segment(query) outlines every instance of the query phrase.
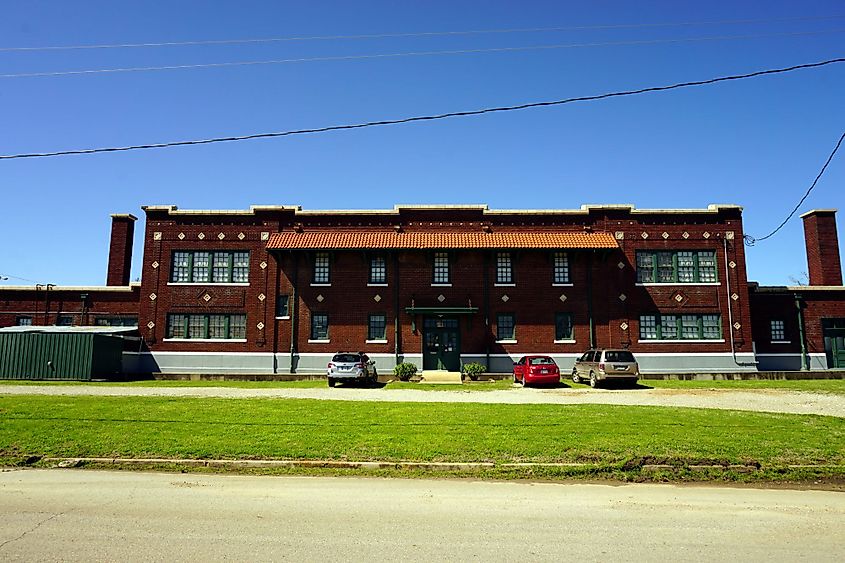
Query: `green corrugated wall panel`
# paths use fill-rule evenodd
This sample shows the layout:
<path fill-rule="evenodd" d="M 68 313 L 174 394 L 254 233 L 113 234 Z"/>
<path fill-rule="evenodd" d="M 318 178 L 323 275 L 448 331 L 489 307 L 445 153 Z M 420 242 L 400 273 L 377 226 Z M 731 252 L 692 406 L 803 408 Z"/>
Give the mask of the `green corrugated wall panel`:
<path fill-rule="evenodd" d="M 87 380 L 91 378 L 92 372 L 94 335 L 73 333 L 0 333 L 0 377 L 7 379 L 64 379 Z"/>
<path fill-rule="evenodd" d="M 123 339 L 112 335 L 96 334 L 93 340 L 93 348 L 91 376 L 97 378 L 103 378 L 119 374 L 122 370 Z"/>

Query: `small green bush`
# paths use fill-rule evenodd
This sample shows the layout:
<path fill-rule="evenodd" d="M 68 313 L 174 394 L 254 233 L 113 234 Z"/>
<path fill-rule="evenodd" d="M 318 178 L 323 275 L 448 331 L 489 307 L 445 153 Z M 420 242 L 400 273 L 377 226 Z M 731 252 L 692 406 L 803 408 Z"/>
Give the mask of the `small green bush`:
<path fill-rule="evenodd" d="M 413 376 L 417 373 L 417 367 L 414 363 L 404 362 L 395 366 L 393 371 L 394 375 L 398 377 L 402 381 L 408 381 Z"/>
<path fill-rule="evenodd" d="M 485 372 L 487 368 L 485 365 L 477 362 L 472 362 L 463 365 L 462 372 L 472 380 L 477 380 L 479 375 Z"/>

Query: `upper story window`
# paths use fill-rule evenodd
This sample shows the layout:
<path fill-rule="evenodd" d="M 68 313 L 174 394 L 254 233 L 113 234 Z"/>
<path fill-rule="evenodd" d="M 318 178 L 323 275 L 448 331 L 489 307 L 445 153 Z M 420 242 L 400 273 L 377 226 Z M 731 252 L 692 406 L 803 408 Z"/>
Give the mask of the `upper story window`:
<path fill-rule="evenodd" d="M 446 252 L 434 252 L 433 282 L 435 284 L 449 284 L 451 279 L 450 274 L 450 265 L 449 254 Z"/>
<path fill-rule="evenodd" d="M 384 256 L 374 256 L 370 259 L 369 282 L 371 284 L 386 284 L 387 282 L 386 260 Z"/>
<path fill-rule="evenodd" d="M 510 252 L 498 252 L 496 255 L 496 284 L 509 284 L 513 283 L 513 278 L 512 255 Z"/>
<path fill-rule="evenodd" d="M 642 283 L 709 283 L 718 282 L 715 251 L 640 251 L 636 252 L 637 274 L 637 282 Z"/>
<path fill-rule="evenodd" d="M 327 252 L 317 252 L 315 256 L 313 275 L 313 283 L 318 284 L 326 284 L 330 283 L 330 254 Z"/>
<path fill-rule="evenodd" d="M 249 283 L 249 251 L 174 251 L 170 281 L 176 283 Z"/>
<path fill-rule="evenodd" d="M 775 342 L 780 341 L 782 342 L 786 340 L 785 329 L 785 322 L 780 319 L 770 320 L 770 329 L 771 341 Z"/>
<path fill-rule="evenodd" d="M 717 314 L 691 314 L 687 315 L 641 315 L 640 320 L 640 340 L 718 340 L 722 338 L 721 317 Z"/>
<path fill-rule="evenodd" d="M 566 284 L 570 283 L 570 274 L 568 253 L 564 252 L 555 252 L 553 255 L 553 284 Z"/>

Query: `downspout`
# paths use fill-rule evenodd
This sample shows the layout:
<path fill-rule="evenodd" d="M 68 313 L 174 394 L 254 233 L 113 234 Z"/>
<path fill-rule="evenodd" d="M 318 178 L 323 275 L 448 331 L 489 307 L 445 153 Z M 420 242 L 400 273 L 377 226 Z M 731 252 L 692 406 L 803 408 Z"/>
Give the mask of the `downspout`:
<path fill-rule="evenodd" d="M 271 255 L 276 266 L 275 285 L 274 289 L 275 293 L 276 310 L 274 312 L 273 335 L 273 366 L 272 370 L 275 375 L 278 371 L 278 358 L 277 360 L 278 347 L 279 319 L 276 318 L 278 309 L 278 302 L 280 290 L 281 278 L 281 255 L 272 252 L 268 252 L 268 259 Z M 290 301 L 288 305 L 290 308 Z"/>
<path fill-rule="evenodd" d="M 399 283 L 400 279 L 398 253 L 392 252 L 392 257 L 394 277 L 394 345 L 395 365 L 400 364 L 400 355 L 401 351 L 400 346 L 400 311 L 399 288 Z"/>
<path fill-rule="evenodd" d="M 735 346 L 731 297 L 731 291 L 728 256 L 728 246 L 727 239 L 723 238 L 725 273 L 728 313 L 728 329 L 730 337 L 731 352 L 733 361 L 735 365 L 744 367 L 751 366 L 756 366 L 758 362 L 740 362 L 737 360 Z"/>
<path fill-rule="evenodd" d="M 595 325 L 593 315 L 593 295 L 592 278 L 593 256 L 594 251 L 590 251 L 587 255 L 587 309 L 589 329 L 590 348 L 596 348 L 595 337 Z"/>
<path fill-rule="evenodd" d="M 802 364 L 802 370 L 809 370 L 810 366 L 806 343 L 806 338 L 801 299 L 801 295 L 796 293 L 795 296 L 795 303 L 797 311 L 800 344 L 801 348 Z"/>
<path fill-rule="evenodd" d="M 483 267 L 483 303 L 484 311 L 485 349 L 485 364 L 488 370 L 490 369 L 490 339 L 489 335 L 490 323 L 489 315 L 490 307 L 489 275 L 490 263 L 490 256 L 489 252 L 484 252 Z"/>
<path fill-rule="evenodd" d="M 297 328 L 298 322 L 298 254 L 292 251 L 292 264 L 293 268 L 292 275 L 292 293 L 291 298 L 292 304 L 290 309 L 291 323 L 290 358 L 290 373 L 296 373 L 295 359 L 297 354 L 297 345 L 296 347 L 298 332 Z"/>

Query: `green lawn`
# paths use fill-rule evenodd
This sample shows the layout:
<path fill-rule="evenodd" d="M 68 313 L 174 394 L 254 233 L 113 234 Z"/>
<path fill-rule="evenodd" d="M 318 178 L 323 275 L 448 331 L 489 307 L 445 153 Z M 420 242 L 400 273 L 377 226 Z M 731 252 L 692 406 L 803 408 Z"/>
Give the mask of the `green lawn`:
<path fill-rule="evenodd" d="M 219 399 L 27 396 L 2 395 L 0 399 L 0 459 L 11 464 L 27 456 L 234 459 L 303 459 L 416 461 L 587 462 L 596 466 L 584 477 L 638 475 L 641 461 L 679 465 L 712 463 L 761 465 L 762 471 L 742 479 L 815 479 L 819 474 L 794 476 L 785 467 L 791 464 L 845 464 L 845 418 L 656 407 L 400 403 L 353 402 L 273 399 Z M 845 469 L 824 472 L 824 476 L 845 479 Z"/>

